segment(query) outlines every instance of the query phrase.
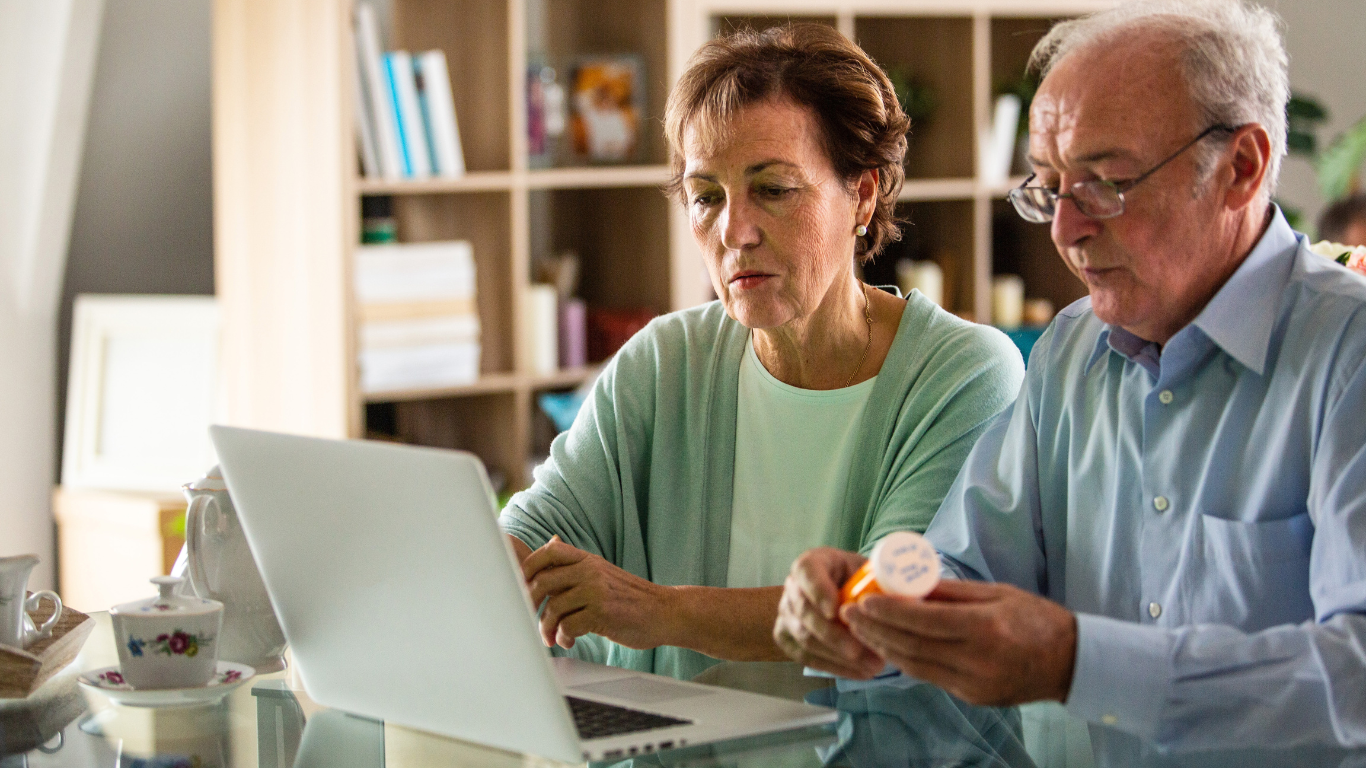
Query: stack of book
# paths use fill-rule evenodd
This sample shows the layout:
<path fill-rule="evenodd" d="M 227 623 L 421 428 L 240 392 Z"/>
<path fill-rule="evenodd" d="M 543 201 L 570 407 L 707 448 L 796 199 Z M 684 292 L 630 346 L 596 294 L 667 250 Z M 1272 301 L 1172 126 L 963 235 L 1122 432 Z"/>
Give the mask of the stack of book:
<path fill-rule="evenodd" d="M 459 177 L 466 172 L 446 59 L 443 50 L 434 50 L 413 54 L 403 50 L 383 52 L 376 15 L 372 5 L 363 2 L 356 5 L 354 23 L 359 76 L 355 78 L 356 124 L 363 171 L 366 177 L 387 179 L 443 177 Z"/>
<path fill-rule="evenodd" d="M 361 388 L 365 393 L 407 389 L 434 388 L 471 383 L 479 377 L 480 349 L 480 326 L 475 296 L 475 265 L 470 242 L 463 241 L 359 246 L 357 250 L 354 275 L 358 309 L 358 340 Z"/>

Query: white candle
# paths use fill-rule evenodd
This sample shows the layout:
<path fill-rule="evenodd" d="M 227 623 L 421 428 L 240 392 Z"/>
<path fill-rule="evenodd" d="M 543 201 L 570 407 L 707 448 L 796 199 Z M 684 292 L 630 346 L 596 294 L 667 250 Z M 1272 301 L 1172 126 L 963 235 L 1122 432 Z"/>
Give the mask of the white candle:
<path fill-rule="evenodd" d="M 936 304 L 943 306 L 943 272 L 936 262 L 928 261 L 914 261 L 904 259 L 896 263 L 898 286 L 904 295 L 909 295 L 912 289 L 918 290 Z"/>
<path fill-rule="evenodd" d="M 526 368 L 537 374 L 548 374 L 556 372 L 559 368 L 558 315 L 557 307 L 558 295 L 555 287 L 547 284 L 534 284 L 528 287 L 526 295 L 524 333 L 522 348 Z"/>
<path fill-rule="evenodd" d="M 999 275 L 994 278 L 992 284 L 992 320 L 995 325 L 1004 328 L 1018 328 L 1022 321 L 1024 296 L 1024 283 L 1022 278 L 1016 275 Z"/>

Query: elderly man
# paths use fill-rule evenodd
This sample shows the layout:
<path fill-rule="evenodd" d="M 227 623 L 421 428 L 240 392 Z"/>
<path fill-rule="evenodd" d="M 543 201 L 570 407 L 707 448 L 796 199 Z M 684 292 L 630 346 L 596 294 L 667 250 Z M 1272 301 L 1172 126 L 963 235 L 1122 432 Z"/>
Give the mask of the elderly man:
<path fill-rule="evenodd" d="M 1010 197 L 1024 219 L 1048 223 L 1060 255 L 1089 288 L 1089 296 L 1064 310 L 1036 345 L 1018 400 L 978 441 L 927 534 L 953 576 L 924 601 L 882 596 L 838 608 L 837 586 L 864 561 L 859 555 L 822 548 L 802 555 L 788 579 L 774 636 L 794 659 L 846 677 L 871 678 L 887 663 L 975 703 L 1003 705 L 1051 698 L 1090 723 L 1100 752 L 1138 738 L 1181 749 L 1319 744 L 1366 746 L 1366 377 L 1366 282 L 1307 249 L 1270 200 L 1284 148 L 1287 63 L 1274 15 L 1248 1 L 1133 2 L 1053 29 L 1033 54 L 1044 77 L 1031 109 L 1030 160 L 1035 174 Z"/>

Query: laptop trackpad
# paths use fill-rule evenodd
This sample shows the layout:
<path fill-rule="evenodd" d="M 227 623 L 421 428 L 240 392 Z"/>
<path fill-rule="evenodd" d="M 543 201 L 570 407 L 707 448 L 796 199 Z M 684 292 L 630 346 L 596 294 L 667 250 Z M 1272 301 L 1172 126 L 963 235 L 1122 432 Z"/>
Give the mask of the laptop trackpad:
<path fill-rule="evenodd" d="M 568 690 L 617 698 L 639 704 L 650 704 L 708 695 L 716 692 L 702 687 L 676 684 L 669 681 L 640 676 L 633 676 L 604 682 L 573 686 Z"/>

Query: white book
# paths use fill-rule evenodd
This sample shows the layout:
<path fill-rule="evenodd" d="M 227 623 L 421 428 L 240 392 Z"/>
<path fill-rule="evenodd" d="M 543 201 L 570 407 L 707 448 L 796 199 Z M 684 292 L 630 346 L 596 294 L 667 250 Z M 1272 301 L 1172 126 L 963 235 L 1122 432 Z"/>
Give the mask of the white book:
<path fill-rule="evenodd" d="M 477 314 L 461 314 L 448 316 L 398 321 L 374 322 L 361 323 L 359 330 L 359 344 L 362 349 L 419 345 L 423 344 L 479 341 L 480 325 Z"/>
<path fill-rule="evenodd" d="M 418 55 L 415 60 L 422 74 L 422 82 L 430 123 L 430 139 L 436 162 L 436 172 L 443 177 L 452 178 L 464 175 L 466 170 L 445 53 L 440 50 L 431 50 Z"/>
<path fill-rule="evenodd" d="M 994 107 L 993 122 L 990 128 L 984 130 L 980 139 L 981 173 L 984 182 L 990 185 L 998 185 L 1004 183 L 1008 177 L 1013 156 L 1021 102 L 1020 98 L 1013 94 L 1006 94 L 997 98 Z"/>
<path fill-rule="evenodd" d="M 419 345 L 408 347 L 388 347 L 362 350 L 360 354 L 361 388 L 366 393 L 394 390 L 451 386 L 475 382 L 479 376 L 480 345 L 476 342 L 458 342 L 446 344 Z"/>
<path fill-rule="evenodd" d="M 374 9 L 370 3 L 362 2 L 356 5 L 355 22 L 356 47 L 364 82 L 365 96 L 376 146 L 376 157 L 382 177 L 396 179 L 403 177 L 402 151 L 398 141 L 397 121 L 386 77 L 384 73 L 378 24 Z"/>
<path fill-rule="evenodd" d="M 445 241 L 439 242 L 379 244 L 361 246 L 356 249 L 353 276 L 357 300 L 361 305 L 449 299 L 473 299 L 476 292 L 476 270 L 471 243 L 467 241 Z"/>
<path fill-rule="evenodd" d="M 357 59 L 357 66 L 353 74 L 354 113 L 363 175 L 368 178 L 377 178 L 382 176 L 378 163 L 377 151 L 372 127 L 373 119 L 369 114 L 369 109 L 359 68 L 360 63 Z"/>
<path fill-rule="evenodd" d="M 384 54 L 386 69 L 394 99 L 400 127 L 400 136 L 403 146 L 407 176 L 414 178 L 427 178 L 431 176 L 430 151 L 419 103 L 412 60 L 408 52 L 400 50 Z"/>

